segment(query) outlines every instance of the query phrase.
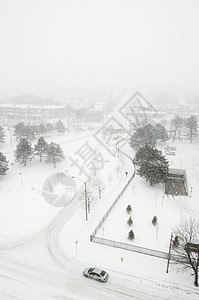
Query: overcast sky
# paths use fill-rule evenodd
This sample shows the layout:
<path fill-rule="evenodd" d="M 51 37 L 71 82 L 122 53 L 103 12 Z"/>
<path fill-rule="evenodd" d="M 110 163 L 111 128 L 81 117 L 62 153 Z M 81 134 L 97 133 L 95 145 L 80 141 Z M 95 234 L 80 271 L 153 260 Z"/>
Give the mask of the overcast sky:
<path fill-rule="evenodd" d="M 198 93 L 199 89 L 199 0 L 193 0 L 60 0 L 0 0 L 0 92 L 33 93 L 68 90 L 68 88 L 76 90 L 83 88 L 90 90 L 123 88 L 131 88 L 135 90 L 149 90 L 168 91 L 173 90 Z"/>

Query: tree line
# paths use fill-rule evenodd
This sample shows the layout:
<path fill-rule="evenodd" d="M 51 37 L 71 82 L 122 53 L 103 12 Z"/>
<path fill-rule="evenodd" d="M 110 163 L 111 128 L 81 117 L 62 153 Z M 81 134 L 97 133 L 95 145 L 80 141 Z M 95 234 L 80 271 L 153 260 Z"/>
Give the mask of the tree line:
<path fill-rule="evenodd" d="M 178 115 L 176 115 L 171 121 L 171 131 L 170 131 L 173 141 L 178 138 L 179 140 L 180 138 L 181 140 L 183 132 L 186 135 L 190 142 L 191 144 L 193 140 L 195 138 L 196 138 L 198 131 L 198 122 L 197 117 L 193 115 L 186 119 L 181 117 Z"/>
<path fill-rule="evenodd" d="M 14 128 L 13 135 L 16 136 L 17 139 L 20 139 L 22 137 L 33 140 L 34 139 L 39 135 L 43 135 L 42 136 L 46 135 L 50 136 L 55 130 L 58 133 L 64 133 L 66 130 L 64 123 L 60 120 L 54 124 L 50 123 L 44 124 L 42 123 L 38 125 L 32 124 L 34 125 L 25 124 L 22 122 L 19 123 L 12 127 Z"/>
<path fill-rule="evenodd" d="M 52 123 L 34 125 L 25 124 L 22 122 L 18 123 L 12 127 L 14 128 L 13 133 L 17 140 L 20 140 L 14 152 L 15 161 L 21 163 L 25 166 L 26 164 L 37 156 L 39 156 L 40 163 L 44 156 L 47 163 L 53 163 L 55 168 L 58 162 L 65 158 L 62 150 L 59 145 L 52 142 L 48 144 L 43 137 L 43 135 L 49 135 L 54 131 L 60 133 L 64 133 L 66 130 L 64 123 L 60 120 L 53 125 Z M 9 168 L 9 162 L 4 154 L 0 151 L 0 175 L 6 175 L 6 173 Z M 5 138 L 6 136 L 4 128 L 0 125 L 0 143 L 5 143 Z M 38 139 L 37 145 L 32 145 L 31 140 L 35 139 L 38 135 L 42 135 Z"/>
<path fill-rule="evenodd" d="M 63 151 L 59 144 L 57 144 L 53 142 L 47 143 L 44 137 L 39 137 L 37 142 L 34 146 L 27 138 L 21 138 L 14 151 L 15 162 L 18 162 L 26 166 L 27 162 L 32 160 L 36 157 L 39 157 L 39 161 L 41 162 L 43 157 L 47 163 L 53 163 L 54 167 L 56 167 L 56 164 L 61 161 L 65 158 Z M 0 175 L 5 175 L 7 170 L 9 169 L 9 161 L 7 160 L 5 155 L 3 155 L 0 151 Z"/>

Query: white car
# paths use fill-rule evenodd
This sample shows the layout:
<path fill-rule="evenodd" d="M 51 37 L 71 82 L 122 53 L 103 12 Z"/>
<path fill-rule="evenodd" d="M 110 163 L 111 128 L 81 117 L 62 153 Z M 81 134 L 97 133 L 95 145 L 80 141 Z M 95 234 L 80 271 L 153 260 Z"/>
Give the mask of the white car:
<path fill-rule="evenodd" d="M 84 277 L 89 278 L 96 280 L 100 282 L 106 282 L 108 278 L 108 274 L 107 272 L 103 270 L 98 268 L 93 267 L 91 268 L 86 268 L 83 272 Z"/>

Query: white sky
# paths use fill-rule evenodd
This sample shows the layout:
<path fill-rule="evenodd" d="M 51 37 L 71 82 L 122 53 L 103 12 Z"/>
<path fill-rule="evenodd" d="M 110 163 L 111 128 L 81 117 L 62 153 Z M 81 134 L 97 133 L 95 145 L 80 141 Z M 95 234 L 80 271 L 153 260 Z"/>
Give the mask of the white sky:
<path fill-rule="evenodd" d="M 193 0 L 0 0 L 0 92 L 22 92 L 58 91 L 70 88 L 76 89 L 83 88 L 93 90 L 100 89 L 131 88 L 138 90 L 149 89 L 159 91 L 173 90 L 199 93 L 198 81 L 199 65 L 199 44 L 198 40 L 199 28 L 199 0 Z"/>

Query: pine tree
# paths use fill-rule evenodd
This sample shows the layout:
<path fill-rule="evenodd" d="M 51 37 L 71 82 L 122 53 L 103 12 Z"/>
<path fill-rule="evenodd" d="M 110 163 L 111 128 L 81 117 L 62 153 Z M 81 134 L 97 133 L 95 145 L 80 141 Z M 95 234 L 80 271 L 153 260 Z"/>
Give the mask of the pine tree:
<path fill-rule="evenodd" d="M 58 133 L 63 133 L 67 130 L 66 129 L 63 122 L 60 120 L 55 124 L 55 129 L 56 129 Z"/>
<path fill-rule="evenodd" d="M 126 209 L 127 213 L 131 214 L 130 213 L 132 212 L 132 208 L 131 205 L 128 205 Z"/>
<path fill-rule="evenodd" d="M 46 162 L 49 163 L 53 163 L 54 165 L 54 167 L 56 167 L 56 163 L 61 161 L 61 160 L 65 158 L 63 152 L 63 151 L 60 146 L 59 144 L 54 144 L 56 143 L 50 142 L 52 143 L 48 145 L 46 156 Z"/>
<path fill-rule="evenodd" d="M 150 124 L 148 124 L 144 126 L 137 129 L 133 134 L 130 141 L 130 145 L 133 149 L 137 150 L 140 148 L 146 146 L 144 145 L 149 145 L 152 147 L 154 147 L 156 143 L 156 137 L 154 134 L 154 126 Z"/>
<path fill-rule="evenodd" d="M 34 147 L 34 153 L 37 157 L 38 155 L 40 159 L 40 163 L 42 158 L 44 156 L 45 156 L 47 151 L 48 145 L 46 141 L 43 137 L 40 137 L 38 140 L 37 144 Z"/>
<path fill-rule="evenodd" d="M 50 134 L 50 132 L 51 134 L 54 129 L 54 127 L 51 123 L 47 123 L 46 126 L 46 130 L 49 136 Z"/>
<path fill-rule="evenodd" d="M 8 165 L 9 161 L 6 159 L 6 155 L 5 157 L 0 151 L 0 175 L 5 175 L 7 170 L 9 169 Z"/>
<path fill-rule="evenodd" d="M 17 161 L 24 164 L 24 166 L 26 165 L 28 160 L 32 160 L 33 156 L 33 151 L 31 143 L 29 142 L 27 138 L 21 138 L 19 144 L 17 146 L 15 152 L 14 150 L 14 154 L 16 161 Z"/>
<path fill-rule="evenodd" d="M 157 140 L 165 141 L 168 140 L 168 134 L 165 128 L 165 127 L 158 123 L 158 124 L 151 125 L 153 124 L 148 124 L 144 126 L 137 129 L 133 134 L 130 141 L 130 145 L 133 149 L 137 150 L 147 145 L 151 146 L 152 148 L 155 147 Z"/>
<path fill-rule="evenodd" d="M 38 128 L 39 133 L 43 136 L 47 131 L 46 126 L 45 125 L 41 123 Z"/>
<path fill-rule="evenodd" d="M 128 235 L 128 239 L 133 240 L 135 237 L 133 230 L 131 230 Z"/>
<path fill-rule="evenodd" d="M 0 143 L 5 143 L 5 133 L 4 128 L 0 126 Z"/>
<path fill-rule="evenodd" d="M 36 134 L 35 130 L 35 126 L 33 125 L 25 125 L 25 132 L 24 136 L 27 137 L 27 138 L 32 140 L 35 139 L 35 132 Z"/>
<path fill-rule="evenodd" d="M 136 162 L 138 166 L 137 174 L 144 178 L 149 182 L 152 187 L 153 185 L 161 183 L 165 183 L 167 174 L 168 172 L 168 168 L 169 164 L 165 157 L 165 156 L 162 155 L 162 152 L 147 145 L 144 147 L 139 149 L 136 154 L 135 157 Z"/>
<path fill-rule="evenodd" d="M 130 217 L 132 216 L 130 216 L 127 222 L 128 225 L 131 226 L 133 222 L 132 218 Z"/>
<path fill-rule="evenodd" d="M 163 142 L 165 142 L 169 139 L 167 130 L 166 130 L 164 126 L 158 123 L 154 125 L 154 134 L 157 140 L 159 140 Z"/>
<path fill-rule="evenodd" d="M 18 139 L 22 137 L 26 136 L 26 127 L 23 122 L 19 122 L 21 123 L 16 124 L 14 127 L 13 135 L 17 137 L 15 138 Z"/>
<path fill-rule="evenodd" d="M 155 227 L 157 224 L 157 219 L 158 221 L 157 216 L 154 216 L 152 220 L 152 223 Z"/>

